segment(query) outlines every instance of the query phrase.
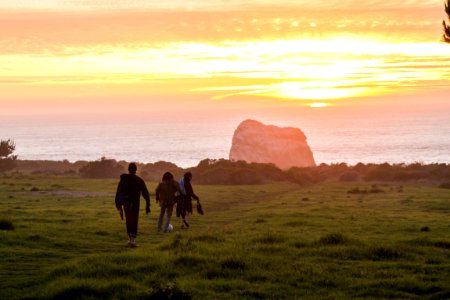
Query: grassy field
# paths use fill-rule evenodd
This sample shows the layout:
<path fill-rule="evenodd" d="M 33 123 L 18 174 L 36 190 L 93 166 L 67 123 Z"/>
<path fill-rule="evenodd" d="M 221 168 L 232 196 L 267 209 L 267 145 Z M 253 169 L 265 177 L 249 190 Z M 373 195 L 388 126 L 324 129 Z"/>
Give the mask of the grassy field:
<path fill-rule="evenodd" d="M 159 209 L 152 198 L 152 212 L 148 216 L 141 211 L 137 249 L 126 247 L 125 227 L 114 208 L 113 197 L 117 181 L 44 176 L 0 175 L 0 299 L 270 299 L 450 299 L 450 190 L 426 186 L 401 186 L 397 184 L 331 183 L 309 186 L 299 186 L 292 184 L 276 184 L 245 186 L 201 186 L 194 184 L 195 191 L 201 197 L 205 216 L 194 215 L 190 230 L 181 230 L 178 220 L 173 221 L 174 231 L 168 234 L 156 233 L 156 221 Z M 148 183 L 149 189 L 154 191 L 155 183 Z"/>

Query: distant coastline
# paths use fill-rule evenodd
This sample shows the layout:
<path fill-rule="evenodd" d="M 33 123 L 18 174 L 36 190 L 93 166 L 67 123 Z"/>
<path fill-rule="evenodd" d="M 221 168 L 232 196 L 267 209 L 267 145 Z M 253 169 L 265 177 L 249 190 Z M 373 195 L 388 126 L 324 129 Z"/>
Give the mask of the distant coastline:
<path fill-rule="evenodd" d="M 21 160 L 67 160 L 71 162 L 96 160 L 103 156 L 117 160 L 136 161 L 147 163 L 158 161 L 170 161 L 183 168 L 195 167 L 200 161 L 206 158 L 218 159 L 229 158 L 233 134 L 238 125 L 244 118 L 238 116 L 231 119 L 219 116 L 210 118 L 186 120 L 172 119 L 164 120 L 152 118 L 135 120 L 130 118 L 120 119 L 83 120 L 82 122 L 77 118 L 58 119 L 44 118 L 34 118 L 0 119 L 0 138 L 12 138 L 17 145 L 15 153 Z M 373 163 L 408 164 L 419 162 L 426 164 L 437 163 L 450 163 L 450 120 L 446 111 L 416 114 L 392 114 L 382 113 L 367 115 L 331 114 L 324 111 L 311 115 L 299 113 L 288 116 L 273 117 L 255 116 L 255 119 L 267 124 L 275 124 L 281 127 L 292 127 L 299 128 L 304 132 L 317 164 L 334 164 L 344 162 L 350 165 Z"/>

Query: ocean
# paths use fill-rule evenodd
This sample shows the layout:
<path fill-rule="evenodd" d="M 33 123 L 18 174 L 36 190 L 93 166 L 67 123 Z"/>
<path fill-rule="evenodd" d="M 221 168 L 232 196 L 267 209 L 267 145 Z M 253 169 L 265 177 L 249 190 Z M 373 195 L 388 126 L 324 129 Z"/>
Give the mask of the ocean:
<path fill-rule="evenodd" d="M 228 158 L 234 130 L 244 118 L 252 118 L 267 124 L 300 128 L 304 132 L 317 164 L 324 163 L 345 163 L 352 165 L 359 163 L 450 163 L 450 120 L 448 112 L 408 113 L 381 113 L 360 115 L 344 114 L 328 114 L 326 110 L 317 113 L 265 114 L 258 115 L 252 114 L 204 115 L 200 117 L 166 117 L 150 116 L 146 117 L 108 116 L 47 116 L 19 117 L 9 116 L 0 118 L 0 139 L 13 139 L 16 144 L 16 153 L 21 160 L 96 160 L 104 157 L 146 163 L 160 161 L 170 161 L 182 167 L 196 166 L 201 160 L 208 158 L 213 159 Z"/>

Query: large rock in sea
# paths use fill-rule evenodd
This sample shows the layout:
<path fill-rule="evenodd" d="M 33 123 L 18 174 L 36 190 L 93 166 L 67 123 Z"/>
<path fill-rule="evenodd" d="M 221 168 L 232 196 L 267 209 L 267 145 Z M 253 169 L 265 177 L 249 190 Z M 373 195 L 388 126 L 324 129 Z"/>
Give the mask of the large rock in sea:
<path fill-rule="evenodd" d="M 306 167 L 315 166 L 315 163 L 312 152 L 306 141 L 306 137 L 300 129 L 291 127 L 283 128 L 271 125 L 266 125 L 254 120 L 244 120 L 237 128 L 234 133 L 229 159 L 235 161 L 241 160 L 249 162 L 264 163 L 272 163 L 281 169 L 288 169 L 292 167 Z"/>

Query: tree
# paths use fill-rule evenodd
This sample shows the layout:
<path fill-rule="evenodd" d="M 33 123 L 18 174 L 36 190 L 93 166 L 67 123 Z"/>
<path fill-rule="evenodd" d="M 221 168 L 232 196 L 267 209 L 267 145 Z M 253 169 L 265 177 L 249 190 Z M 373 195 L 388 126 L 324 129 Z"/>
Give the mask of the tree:
<path fill-rule="evenodd" d="M 448 22 L 447 22 L 444 20 L 442 24 L 443 26 L 443 41 L 447 43 L 450 43 L 450 0 L 447 0 L 445 3 L 445 11 L 448 17 Z"/>
<path fill-rule="evenodd" d="M 14 169 L 16 165 L 17 155 L 12 155 L 15 150 L 15 146 L 16 146 L 13 140 L 9 139 L 7 140 L 1 140 L 0 143 L 0 172 L 8 171 L 9 170 Z"/>

